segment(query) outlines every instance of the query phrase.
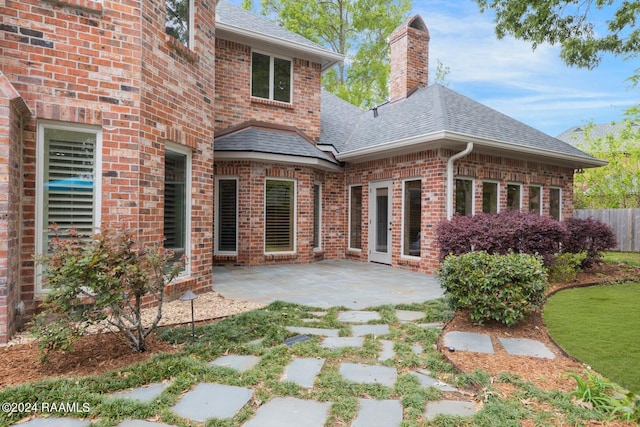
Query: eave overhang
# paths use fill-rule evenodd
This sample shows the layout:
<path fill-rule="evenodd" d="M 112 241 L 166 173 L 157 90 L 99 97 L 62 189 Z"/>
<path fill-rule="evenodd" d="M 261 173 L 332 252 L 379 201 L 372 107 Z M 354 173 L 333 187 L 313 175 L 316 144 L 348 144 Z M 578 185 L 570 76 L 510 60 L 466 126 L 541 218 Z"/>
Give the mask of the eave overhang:
<path fill-rule="evenodd" d="M 452 131 L 440 131 L 357 149 L 344 151 L 335 156 L 339 161 L 356 163 L 388 157 L 392 155 L 407 154 L 429 149 L 447 148 L 457 150 L 462 150 L 468 142 L 473 142 L 475 146 L 474 152 L 478 153 L 512 157 L 579 169 L 599 167 L 607 164 L 607 162 L 599 159 L 577 156 L 565 153 L 537 148 L 529 147 L 503 141 L 489 139 Z"/>
<path fill-rule="evenodd" d="M 300 165 L 333 172 L 340 172 L 344 170 L 340 165 L 321 159 L 309 157 L 270 153 L 255 151 L 215 151 L 214 158 L 214 163 L 217 161 L 254 161 L 272 163 L 278 163 Z"/>
<path fill-rule="evenodd" d="M 325 49 L 318 47 L 318 48 L 293 41 L 267 35 L 244 28 L 239 27 L 221 22 L 216 22 L 216 37 L 249 45 L 255 48 L 269 51 L 273 51 L 290 56 L 308 60 L 321 64 L 321 70 L 324 71 L 336 64 L 344 61 L 345 56 L 341 54 Z"/>

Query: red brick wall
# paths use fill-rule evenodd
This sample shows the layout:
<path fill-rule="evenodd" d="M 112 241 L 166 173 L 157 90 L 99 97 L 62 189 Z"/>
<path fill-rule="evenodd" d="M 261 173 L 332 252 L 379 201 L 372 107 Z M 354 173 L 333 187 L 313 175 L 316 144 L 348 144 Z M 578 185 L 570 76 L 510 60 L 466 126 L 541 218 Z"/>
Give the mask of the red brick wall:
<path fill-rule="evenodd" d="M 264 265 L 282 263 L 306 263 L 321 259 L 343 258 L 345 238 L 342 222 L 345 216 L 343 196 L 343 174 L 339 172 L 327 172 L 299 166 L 278 165 L 256 162 L 223 162 L 217 161 L 215 171 L 217 177 L 238 177 L 238 256 L 215 255 L 215 264 Z M 264 228 L 265 180 L 271 178 L 280 178 L 296 180 L 296 252 L 292 254 L 266 254 L 264 247 Z M 313 251 L 313 185 L 320 182 L 322 189 L 321 251 Z"/>
<path fill-rule="evenodd" d="M 24 125 L 22 218 L 20 290 L 29 313 L 33 313 L 37 302 L 33 258 L 35 252 L 36 150 L 38 120 L 97 126 L 102 131 L 102 219 L 105 226 L 116 224 L 140 230 L 141 237 L 148 241 L 162 239 L 164 156 L 164 141 L 171 141 L 193 149 L 192 201 L 192 279 L 187 283 L 191 289 L 204 290 L 211 284 L 213 155 L 214 31 L 215 21 L 213 4 L 204 0 L 196 0 L 196 30 L 193 50 L 187 50 L 165 35 L 164 1 L 158 0 L 105 0 L 101 2 L 89 0 L 4 0 L 0 5 L 0 69 L 35 114 Z"/>
<path fill-rule="evenodd" d="M 251 97 L 251 47 L 243 44 L 216 39 L 216 61 L 215 127 L 217 131 L 251 120 L 296 127 L 317 142 L 320 134 L 321 74 L 321 65 L 300 59 L 293 59 L 293 96 L 291 104 L 274 101 L 263 100 Z"/>
<path fill-rule="evenodd" d="M 391 180 L 393 193 L 392 208 L 393 237 L 392 244 L 392 265 L 435 274 L 438 267 L 439 251 L 436 241 L 436 227 L 446 216 L 446 164 L 449 157 L 454 153 L 447 150 L 438 150 L 398 156 L 357 164 L 348 164 L 345 171 L 346 175 L 345 197 L 348 201 L 349 184 L 363 184 L 363 210 L 362 251 L 346 251 L 349 259 L 368 261 L 368 223 L 369 219 L 368 190 L 369 183 L 373 181 Z M 543 214 L 549 214 L 549 190 L 550 186 L 562 188 L 562 218 L 572 217 L 573 179 L 573 169 L 547 165 L 534 162 L 471 153 L 470 155 L 457 161 L 454 166 L 454 177 L 471 177 L 475 179 L 475 208 L 477 213 L 482 212 L 482 181 L 485 179 L 500 182 L 500 208 L 506 209 L 506 183 L 523 183 L 523 195 L 522 202 L 523 209 L 528 210 L 528 186 L 533 184 L 543 186 Z M 418 259 L 401 255 L 403 181 L 411 178 L 420 178 L 422 185 L 421 257 Z"/>

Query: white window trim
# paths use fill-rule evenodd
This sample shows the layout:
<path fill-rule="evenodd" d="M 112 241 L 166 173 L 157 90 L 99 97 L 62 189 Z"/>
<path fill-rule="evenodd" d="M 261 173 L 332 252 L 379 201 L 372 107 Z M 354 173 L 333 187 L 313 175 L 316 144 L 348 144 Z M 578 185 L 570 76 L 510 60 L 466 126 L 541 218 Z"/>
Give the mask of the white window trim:
<path fill-rule="evenodd" d="M 322 183 L 316 182 L 312 185 L 318 186 L 319 196 L 319 205 L 318 214 L 319 218 L 318 225 L 318 246 L 314 246 L 313 249 L 316 253 L 322 251 L 322 238 L 323 232 L 322 234 L 323 223 L 322 219 L 323 207 L 323 192 Z M 316 224 L 313 224 L 314 229 Z M 315 200 L 312 201 L 315 203 Z M 312 243 L 313 245 L 313 240 Z"/>
<path fill-rule="evenodd" d="M 542 215 L 543 209 L 543 186 L 538 184 L 533 184 L 528 186 L 529 190 L 532 187 L 537 187 L 539 190 L 539 210 L 536 214 Z M 532 212 L 529 209 L 528 212 Z"/>
<path fill-rule="evenodd" d="M 297 179 L 274 177 L 266 177 L 264 181 L 264 187 L 263 189 L 264 199 L 263 203 L 264 215 L 263 246 L 263 251 L 265 255 L 292 254 L 296 254 L 297 250 Z M 266 206 L 267 202 L 266 197 L 266 189 L 267 181 L 284 181 L 293 182 L 293 190 L 294 194 L 293 207 L 293 251 L 267 251 L 266 244 Z"/>
<path fill-rule="evenodd" d="M 519 191 L 519 206 L 518 211 L 522 211 L 523 209 L 523 185 L 522 183 L 514 182 L 507 182 L 506 186 L 507 192 L 507 197 L 508 195 L 508 186 L 518 186 L 520 190 Z"/>
<path fill-rule="evenodd" d="M 421 203 L 421 215 L 422 213 L 422 204 L 423 200 L 422 195 L 422 179 L 419 177 L 413 177 L 413 178 L 402 179 L 402 199 L 401 204 L 402 208 L 401 223 L 401 258 L 412 259 L 417 260 L 421 259 L 421 256 L 407 255 L 405 253 L 405 203 L 406 183 L 410 181 L 420 181 L 421 195 L 420 199 Z M 420 220 L 421 235 L 422 237 L 422 216 Z M 422 246 L 422 238 L 420 243 Z"/>
<path fill-rule="evenodd" d="M 550 190 L 558 190 L 559 192 L 559 212 L 558 221 L 562 221 L 563 219 L 563 214 L 562 216 L 563 208 L 563 189 L 560 187 L 554 186 L 550 186 Z M 549 207 L 551 200 L 550 202 L 551 191 L 549 193 Z"/>
<path fill-rule="evenodd" d="M 195 0 L 189 0 L 189 18 L 188 16 L 189 34 L 188 47 L 190 50 L 194 50 L 195 38 Z"/>
<path fill-rule="evenodd" d="M 497 197 L 496 204 L 496 213 L 498 213 L 501 211 L 500 206 L 500 202 L 501 188 L 500 181 L 494 180 L 484 180 L 483 179 L 482 184 L 487 183 L 495 184 L 496 186 L 496 199 Z M 484 190 L 482 195 L 484 196 Z"/>
<path fill-rule="evenodd" d="M 186 218 L 185 231 L 185 256 L 186 260 L 184 264 L 184 270 L 180 272 L 177 278 L 187 277 L 191 275 L 191 257 L 192 251 L 191 245 L 192 229 L 191 225 L 192 209 L 192 151 L 190 148 L 168 141 L 165 144 L 165 156 L 167 151 L 171 151 L 186 156 L 186 185 L 185 204 L 186 210 L 185 214 Z"/>
<path fill-rule="evenodd" d="M 214 254 L 221 255 L 227 255 L 238 256 L 238 248 L 239 216 L 238 201 L 239 203 L 239 178 L 236 176 L 216 176 L 215 181 L 215 200 L 216 204 L 215 215 L 215 219 L 216 235 L 214 249 Z M 232 180 L 236 182 L 236 237 L 235 235 L 236 243 L 236 251 L 223 251 L 219 250 L 219 246 L 218 233 L 221 227 L 219 223 L 220 219 L 220 210 L 217 203 L 219 199 L 219 181 L 228 181 Z"/>
<path fill-rule="evenodd" d="M 294 81 L 293 64 L 294 62 L 292 58 L 286 56 L 278 55 L 269 52 L 254 49 L 251 53 L 250 91 L 250 95 L 252 99 L 261 100 L 266 100 L 289 105 L 293 104 L 293 95 Z M 269 70 L 269 98 L 264 98 L 253 96 L 253 86 L 252 88 L 253 80 L 252 78 L 253 74 L 253 53 L 261 54 L 270 57 Z M 290 65 L 290 85 L 289 102 L 282 101 L 274 99 L 274 58 L 276 58 L 289 61 Z"/>
<path fill-rule="evenodd" d="M 348 235 L 348 250 L 351 251 L 361 252 L 363 248 L 355 248 L 351 246 L 351 217 L 352 213 L 351 209 L 352 203 L 352 188 L 357 187 L 361 187 L 362 191 L 361 196 L 361 210 L 364 206 L 364 202 L 363 198 L 364 194 L 364 189 L 362 184 L 354 184 L 349 186 L 348 207 L 348 231 L 347 229 Z M 361 245 L 362 243 L 362 216 L 361 218 Z"/>
<path fill-rule="evenodd" d="M 45 129 L 53 129 L 89 133 L 94 133 L 96 137 L 96 145 L 94 185 L 95 192 L 93 209 L 94 209 L 93 227 L 98 233 L 101 225 L 101 198 L 102 192 L 101 188 L 102 180 L 102 129 L 94 126 L 86 126 L 69 123 L 65 123 L 42 120 L 38 122 L 37 133 L 36 162 L 36 226 L 35 251 L 36 255 L 43 255 L 44 235 L 44 186 L 45 167 L 44 150 L 44 137 Z M 49 293 L 48 289 L 43 288 L 42 283 L 42 274 L 43 266 L 39 263 L 36 264 L 35 284 L 36 294 Z"/>
<path fill-rule="evenodd" d="M 458 176 L 454 178 L 454 188 L 455 186 L 455 182 L 456 180 L 460 180 L 471 181 L 471 191 L 472 189 L 471 197 L 471 201 L 472 207 L 471 212 L 471 216 L 475 216 L 476 212 L 475 204 L 476 200 L 476 192 L 475 179 L 471 177 Z M 454 214 L 457 208 L 455 204 L 455 187 L 454 189 Z"/>

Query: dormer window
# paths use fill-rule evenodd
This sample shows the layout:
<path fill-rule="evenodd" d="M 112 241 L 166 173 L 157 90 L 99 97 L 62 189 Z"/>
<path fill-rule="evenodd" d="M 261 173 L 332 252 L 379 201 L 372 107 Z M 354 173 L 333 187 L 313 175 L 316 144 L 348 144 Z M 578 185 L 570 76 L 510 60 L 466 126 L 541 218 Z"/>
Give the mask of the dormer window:
<path fill-rule="evenodd" d="M 281 58 L 256 52 L 252 52 L 252 69 L 251 96 L 253 97 L 276 101 L 287 103 L 291 103 L 292 73 L 292 64 L 291 60 Z"/>
<path fill-rule="evenodd" d="M 166 20 L 165 29 L 166 33 L 173 37 L 186 47 L 191 47 L 193 44 L 193 36 L 192 32 L 193 24 L 193 0 L 166 0 Z"/>

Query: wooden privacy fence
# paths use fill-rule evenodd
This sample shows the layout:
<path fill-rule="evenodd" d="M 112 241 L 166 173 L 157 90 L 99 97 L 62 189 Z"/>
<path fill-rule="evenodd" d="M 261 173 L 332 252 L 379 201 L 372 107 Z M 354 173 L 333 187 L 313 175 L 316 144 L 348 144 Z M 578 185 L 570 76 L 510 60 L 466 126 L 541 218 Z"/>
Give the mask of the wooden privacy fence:
<path fill-rule="evenodd" d="M 585 219 L 590 217 L 611 226 L 617 238 L 618 246 L 613 250 L 629 252 L 640 252 L 640 208 L 633 209 L 594 209 L 574 210 L 573 217 L 578 218 Z"/>

